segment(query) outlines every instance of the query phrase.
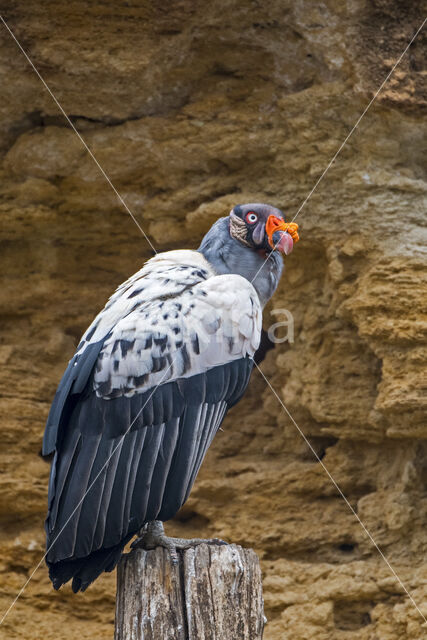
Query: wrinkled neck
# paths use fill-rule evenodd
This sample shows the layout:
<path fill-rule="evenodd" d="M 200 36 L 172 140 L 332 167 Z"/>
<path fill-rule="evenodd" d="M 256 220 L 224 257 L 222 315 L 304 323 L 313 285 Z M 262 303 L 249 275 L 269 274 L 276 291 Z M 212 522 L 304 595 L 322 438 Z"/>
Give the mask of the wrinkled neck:
<path fill-rule="evenodd" d="M 257 292 L 263 308 L 275 291 L 279 282 L 283 267 L 282 257 L 276 252 L 272 252 L 267 259 L 253 249 L 245 246 L 229 235 L 229 217 L 218 220 L 204 237 L 198 249 L 213 267 L 218 274 L 237 274 L 242 276 L 252 283 Z"/>

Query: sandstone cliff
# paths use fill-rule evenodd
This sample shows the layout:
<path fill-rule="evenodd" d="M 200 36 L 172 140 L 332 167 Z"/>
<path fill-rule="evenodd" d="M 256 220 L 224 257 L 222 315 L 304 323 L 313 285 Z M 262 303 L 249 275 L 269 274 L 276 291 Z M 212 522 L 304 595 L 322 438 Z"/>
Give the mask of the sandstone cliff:
<path fill-rule="evenodd" d="M 268 201 L 293 216 L 423 19 L 419 3 L 388 0 L 308 2 L 304 0 L 228 1 L 64 2 L 11 0 L 1 12 L 157 248 L 195 247 L 211 223 L 240 201 Z M 427 549 L 426 302 L 425 240 L 426 146 L 421 133 L 427 97 L 424 30 L 298 217 L 302 240 L 287 261 L 286 273 L 265 319 L 266 326 L 282 318 L 268 313 L 286 307 L 295 317 L 295 342 L 277 345 L 261 366 L 290 412 L 427 617 Z M 2 88 L 0 108 L 1 323 L 0 573 L 0 611 L 6 609 L 43 554 L 48 465 L 38 456 L 44 423 L 58 380 L 84 329 L 115 287 L 152 255 L 148 246 L 4 27 L 0 24 Z M 426 637 L 420 616 L 261 377 L 255 373 L 245 400 L 230 413 L 206 460 L 190 500 L 167 531 L 188 535 L 218 536 L 255 549 L 262 559 L 267 618 L 265 640 L 413 640 Z M 0 630 L 3 638 L 112 639 L 115 577 L 104 575 L 84 595 L 72 596 L 68 587 L 55 594 L 42 564 Z"/>

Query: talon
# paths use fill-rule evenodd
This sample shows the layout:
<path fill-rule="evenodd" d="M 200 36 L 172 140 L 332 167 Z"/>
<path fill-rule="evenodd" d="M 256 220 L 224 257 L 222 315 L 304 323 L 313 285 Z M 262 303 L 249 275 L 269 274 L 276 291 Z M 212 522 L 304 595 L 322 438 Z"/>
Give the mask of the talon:
<path fill-rule="evenodd" d="M 212 545 L 227 546 L 228 544 L 227 542 L 221 539 L 215 538 L 211 539 L 208 539 L 202 542 Z"/>
<path fill-rule="evenodd" d="M 159 521 L 154 521 L 147 524 L 138 532 L 139 536 L 131 545 L 131 549 L 140 548 L 151 550 L 159 546 L 168 549 L 171 558 L 172 564 L 177 565 L 179 561 L 178 550 L 184 550 L 201 544 L 218 545 L 227 545 L 228 543 L 218 538 L 206 539 L 192 538 L 194 539 L 185 539 L 169 537 L 165 535 L 163 523 Z"/>

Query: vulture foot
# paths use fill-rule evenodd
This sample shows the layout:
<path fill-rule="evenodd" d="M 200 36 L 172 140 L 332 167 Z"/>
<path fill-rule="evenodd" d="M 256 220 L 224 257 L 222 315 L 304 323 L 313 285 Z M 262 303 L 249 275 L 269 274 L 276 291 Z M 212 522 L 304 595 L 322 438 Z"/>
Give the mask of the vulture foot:
<path fill-rule="evenodd" d="M 222 545 L 227 545 L 225 541 L 215 538 L 211 539 L 191 538 L 193 539 L 176 538 L 166 536 L 162 522 L 157 520 L 146 524 L 138 533 L 138 538 L 131 544 L 131 548 L 142 548 L 148 550 L 154 549 L 158 546 L 162 546 L 169 550 L 173 564 L 178 564 L 178 550 L 184 550 L 201 544 Z"/>

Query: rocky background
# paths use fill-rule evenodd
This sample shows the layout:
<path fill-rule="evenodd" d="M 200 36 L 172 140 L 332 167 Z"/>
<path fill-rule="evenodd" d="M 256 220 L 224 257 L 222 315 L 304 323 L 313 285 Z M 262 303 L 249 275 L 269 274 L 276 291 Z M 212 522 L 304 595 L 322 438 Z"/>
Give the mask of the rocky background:
<path fill-rule="evenodd" d="M 409 0 L 295 1 L 190 0 L 29 2 L 10 0 L 0 11 L 158 250 L 196 246 L 212 222 L 239 201 L 268 201 L 293 216 L 424 18 L 421 3 Z M 421 132 L 426 109 L 425 27 L 340 155 L 298 216 L 302 239 L 290 257 L 279 290 L 265 316 L 266 327 L 285 318 L 274 310 L 289 309 L 295 318 L 295 340 L 277 345 L 261 366 L 296 421 L 412 595 L 423 615 L 427 617 L 427 433 L 425 217 L 426 142 Z M 43 555 L 48 466 L 39 455 L 45 419 L 58 381 L 84 330 L 111 292 L 152 254 L 148 245 L 8 33 L 0 23 L 2 89 L 0 102 L 1 288 L 0 605 L 3 613 Z M 230 413 L 207 458 L 188 503 L 167 531 L 186 535 L 218 536 L 255 549 L 262 560 L 267 624 L 265 640 L 414 640 L 427 637 L 423 620 L 262 378 L 255 373 L 244 401 Z M 73 596 L 69 587 L 53 592 L 43 562 L 0 630 L 3 638 L 36 639 L 113 638 L 115 575 L 104 575 L 84 595 Z"/>

